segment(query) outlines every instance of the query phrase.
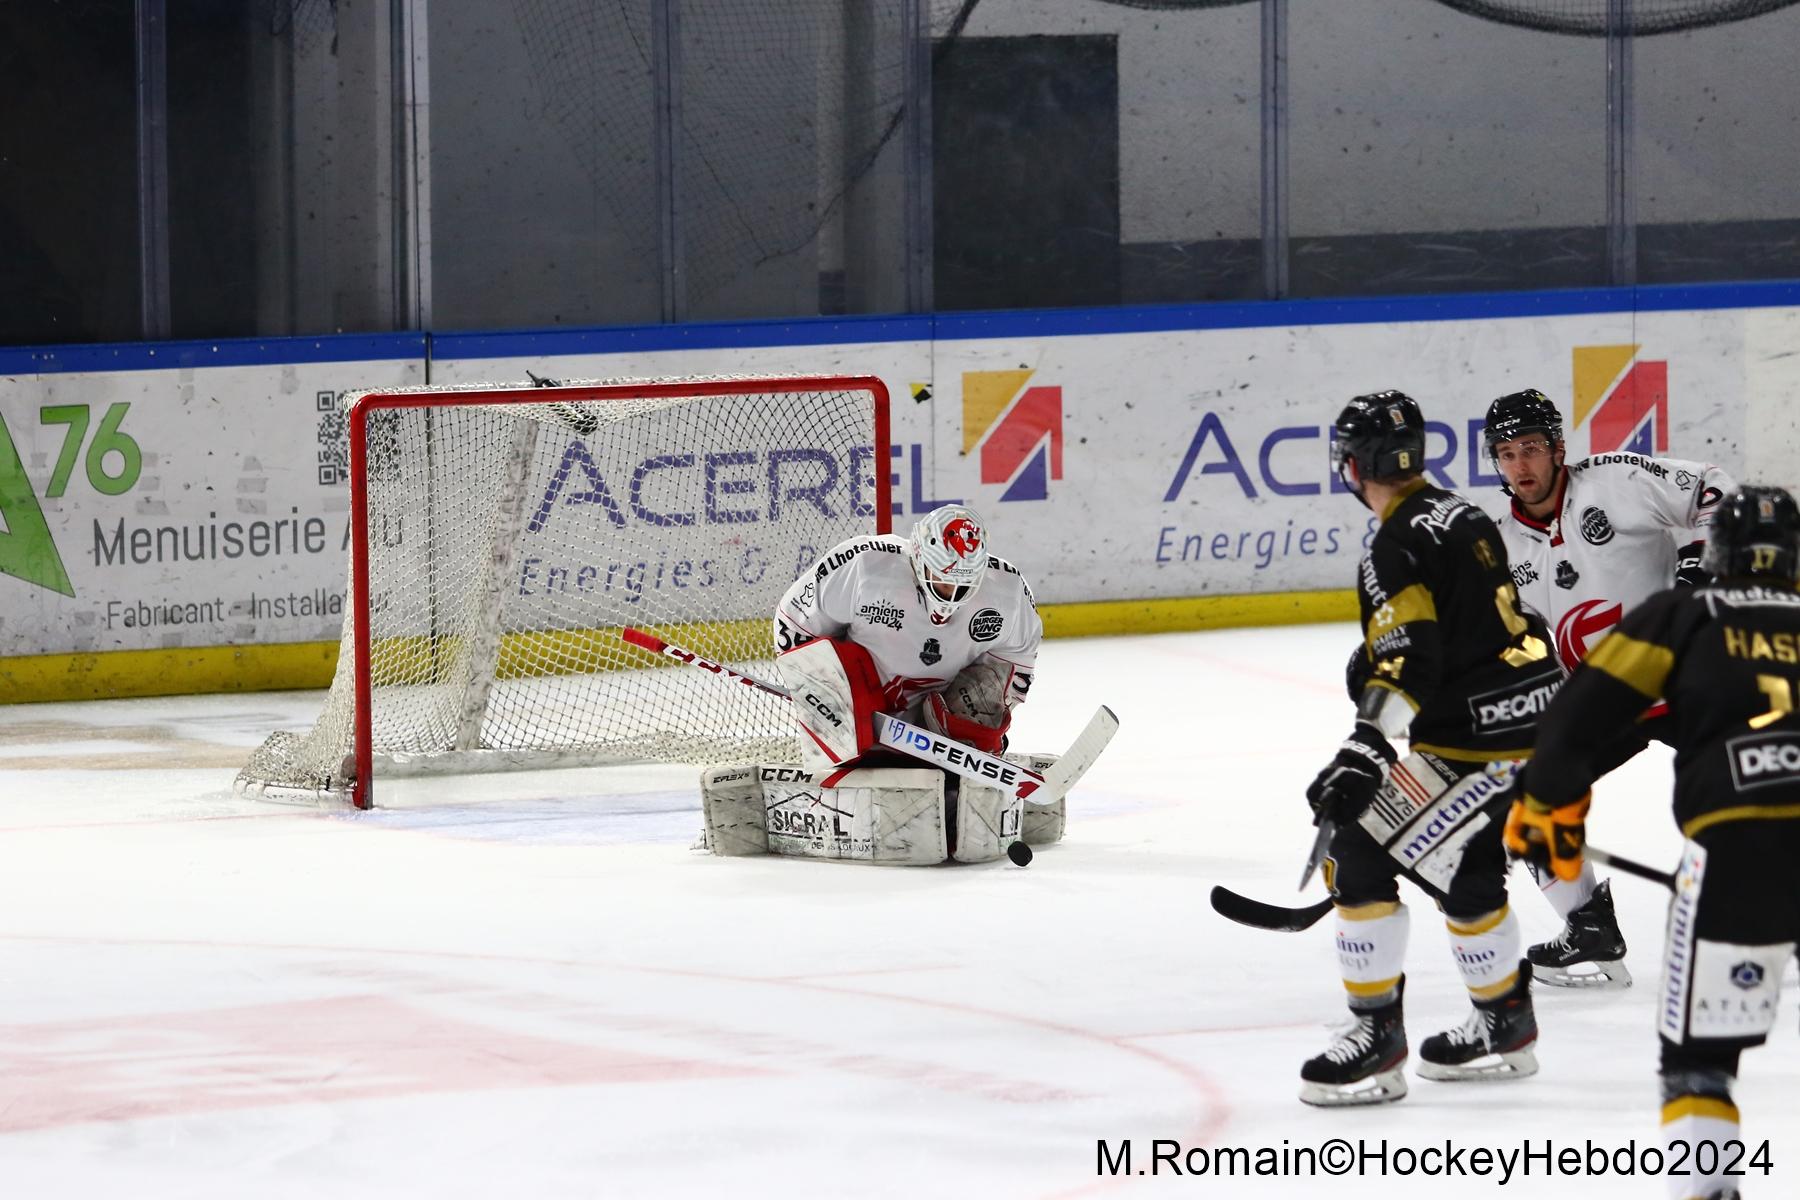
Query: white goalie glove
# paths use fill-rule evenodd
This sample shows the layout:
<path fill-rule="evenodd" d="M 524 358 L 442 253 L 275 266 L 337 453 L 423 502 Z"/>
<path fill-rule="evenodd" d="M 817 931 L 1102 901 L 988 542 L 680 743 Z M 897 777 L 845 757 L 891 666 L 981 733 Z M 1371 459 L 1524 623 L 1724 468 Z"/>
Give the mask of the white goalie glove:
<path fill-rule="evenodd" d="M 988 753 L 1000 753 L 1005 744 L 1005 734 L 1010 725 L 1011 714 L 1008 702 L 1011 669 L 987 660 L 978 660 L 962 670 L 943 691 L 926 696 L 922 714 L 923 724 L 935 732 Z"/>

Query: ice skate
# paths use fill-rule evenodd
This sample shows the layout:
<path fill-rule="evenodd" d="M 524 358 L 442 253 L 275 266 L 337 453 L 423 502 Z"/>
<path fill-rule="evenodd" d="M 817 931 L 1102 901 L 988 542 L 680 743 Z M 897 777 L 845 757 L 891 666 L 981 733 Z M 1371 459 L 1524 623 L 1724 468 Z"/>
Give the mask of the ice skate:
<path fill-rule="evenodd" d="M 1399 997 L 1390 1005 L 1353 1012 L 1354 1023 L 1325 1051 L 1302 1065 L 1300 1099 L 1307 1104 L 1326 1107 L 1368 1105 L 1397 1101 L 1408 1093 L 1403 1071 L 1408 1052 Z"/>
<path fill-rule="evenodd" d="M 1538 1034 L 1530 995 L 1531 963 L 1521 960 L 1518 979 L 1511 991 L 1493 1000 L 1475 1002 L 1474 1009 L 1462 1025 L 1427 1038 L 1421 1045 L 1417 1073 L 1423 1078 L 1440 1081 L 1492 1080 L 1525 1077 L 1538 1071 L 1533 1046 Z"/>
<path fill-rule="evenodd" d="M 1570 913 L 1563 930 L 1555 939 L 1529 947 L 1526 952 L 1540 982 L 1550 986 L 1617 990 L 1629 987 L 1633 981 L 1623 961 L 1627 947 L 1616 920 L 1608 880 L 1599 884 L 1588 901 Z"/>

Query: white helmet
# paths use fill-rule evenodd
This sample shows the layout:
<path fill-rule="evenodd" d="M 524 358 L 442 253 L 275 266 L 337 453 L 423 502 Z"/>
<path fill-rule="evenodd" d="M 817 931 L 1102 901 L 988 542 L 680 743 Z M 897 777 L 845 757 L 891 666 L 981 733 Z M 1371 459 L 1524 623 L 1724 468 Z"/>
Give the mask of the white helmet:
<path fill-rule="evenodd" d="M 957 608 L 979 588 L 988 564 L 985 525 L 976 513 L 963 505 L 945 505 L 926 514 L 912 530 L 909 557 L 932 623 L 945 625 Z"/>

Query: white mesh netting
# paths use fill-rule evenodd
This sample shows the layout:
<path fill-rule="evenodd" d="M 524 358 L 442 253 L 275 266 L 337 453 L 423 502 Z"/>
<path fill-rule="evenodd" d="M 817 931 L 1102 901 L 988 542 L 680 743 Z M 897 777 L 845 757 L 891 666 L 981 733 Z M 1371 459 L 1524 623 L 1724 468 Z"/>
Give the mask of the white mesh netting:
<path fill-rule="evenodd" d="M 645 382 L 593 399 L 595 383 L 536 390 L 530 403 L 493 403 L 494 388 L 406 389 L 379 395 L 429 406 L 370 409 L 366 434 L 372 750 L 387 768 L 454 771 L 647 759 L 695 763 L 793 758 L 797 753 L 785 702 L 633 649 L 617 637 L 621 625 L 643 626 L 717 661 L 772 675 L 772 609 L 787 585 L 836 541 L 877 528 L 877 472 L 888 470 L 886 448 L 875 451 L 875 392 L 862 386 L 813 387 L 812 382 L 717 379 L 697 396 L 670 396 Z M 347 604 L 344 640 L 325 710 L 310 734 L 272 734 L 237 778 L 240 792 L 284 798 L 341 796 L 354 768 L 353 604 Z"/>

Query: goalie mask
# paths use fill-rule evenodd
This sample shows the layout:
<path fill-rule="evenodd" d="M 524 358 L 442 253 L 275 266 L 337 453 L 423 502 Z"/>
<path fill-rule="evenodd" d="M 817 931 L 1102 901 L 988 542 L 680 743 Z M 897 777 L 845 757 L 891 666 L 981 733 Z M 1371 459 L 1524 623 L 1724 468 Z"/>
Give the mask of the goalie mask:
<path fill-rule="evenodd" d="M 1361 499 L 1363 482 L 1420 474 L 1424 466 L 1425 422 L 1417 402 L 1402 392 L 1389 390 L 1353 398 L 1335 420 L 1330 450 L 1332 467 L 1347 488 Z M 1351 462 L 1357 467 L 1354 479 L 1346 468 Z"/>
<path fill-rule="evenodd" d="M 959 607 L 979 588 L 988 564 L 985 525 L 971 509 L 961 505 L 945 505 L 926 514 L 912 530 L 909 558 L 932 624 L 944 625 Z"/>
<path fill-rule="evenodd" d="M 1719 579 L 1757 577 L 1793 584 L 1800 580 L 1800 508 L 1790 493 L 1779 487 L 1745 485 L 1722 501 L 1713 519 L 1701 567 Z"/>

